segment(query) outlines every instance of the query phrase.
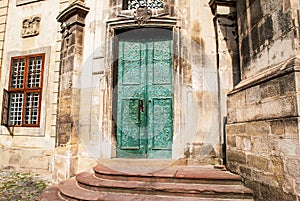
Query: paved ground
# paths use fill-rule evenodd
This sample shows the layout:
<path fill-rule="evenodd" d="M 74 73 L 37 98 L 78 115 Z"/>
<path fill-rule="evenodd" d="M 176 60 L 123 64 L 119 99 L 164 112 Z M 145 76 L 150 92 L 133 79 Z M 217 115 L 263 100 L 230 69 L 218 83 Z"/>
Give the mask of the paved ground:
<path fill-rule="evenodd" d="M 40 194 L 46 187 L 51 185 L 51 183 L 37 174 L 28 173 L 12 170 L 4 169 L 0 169 L 0 201 L 37 201 Z"/>

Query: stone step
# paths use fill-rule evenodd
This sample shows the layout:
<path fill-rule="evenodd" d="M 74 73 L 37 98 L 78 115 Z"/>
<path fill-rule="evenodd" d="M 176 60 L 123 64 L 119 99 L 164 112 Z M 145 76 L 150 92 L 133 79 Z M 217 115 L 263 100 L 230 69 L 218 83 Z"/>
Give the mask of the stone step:
<path fill-rule="evenodd" d="M 166 167 L 153 171 L 142 172 L 132 171 L 120 171 L 121 168 L 113 169 L 101 164 L 99 164 L 93 168 L 96 177 L 104 179 L 130 181 L 160 182 L 179 183 L 219 184 L 228 185 L 238 185 L 242 184 L 242 178 L 238 175 L 233 174 L 227 171 L 224 171 L 219 169 L 215 169 L 211 166 L 206 167 L 192 166 L 174 166 Z M 136 168 L 131 168 L 134 170 Z"/>
<path fill-rule="evenodd" d="M 57 185 L 51 187 L 46 189 L 42 192 L 40 201 L 65 201 L 68 199 L 64 199 L 61 195 L 60 197 L 60 193 Z"/>
<path fill-rule="evenodd" d="M 210 198 L 208 197 L 219 198 L 240 198 L 238 199 L 251 198 L 252 196 L 252 191 L 249 189 L 241 185 L 231 185 L 209 184 L 178 183 L 157 182 L 155 181 L 151 182 L 147 181 L 135 181 L 111 180 L 99 178 L 95 177 L 92 173 L 84 172 L 77 175 L 76 179 L 79 185 L 80 186 L 86 189 L 97 191 L 116 192 L 131 193 L 135 193 L 157 195 L 172 195 L 192 197 L 203 197 Z"/>
<path fill-rule="evenodd" d="M 253 195 L 251 190 L 243 186 L 241 177 L 230 172 L 212 168 L 212 166 L 170 166 L 166 165 L 162 166 L 150 164 L 141 164 L 132 166 L 118 161 L 118 164 L 114 161 L 113 165 L 109 164 L 109 167 L 99 164 L 93 168 L 94 172 L 84 172 L 55 186 L 44 191 L 41 196 L 41 201 L 63 201 L 67 200 L 72 201 L 91 201 L 95 200 L 112 201 L 204 201 L 253 201 Z"/>
<path fill-rule="evenodd" d="M 236 200 L 243 201 L 253 201 L 253 198 L 238 199 L 228 198 L 217 198 L 195 197 L 177 196 L 171 195 L 165 196 L 167 195 L 153 195 L 137 193 L 122 193 L 118 192 L 98 191 L 93 191 L 83 188 L 79 186 L 74 178 L 65 181 L 59 185 L 60 192 L 67 200 L 94 201 L 98 200 L 107 201 L 146 201 L 144 200 L 151 201 L 238 201 Z"/>

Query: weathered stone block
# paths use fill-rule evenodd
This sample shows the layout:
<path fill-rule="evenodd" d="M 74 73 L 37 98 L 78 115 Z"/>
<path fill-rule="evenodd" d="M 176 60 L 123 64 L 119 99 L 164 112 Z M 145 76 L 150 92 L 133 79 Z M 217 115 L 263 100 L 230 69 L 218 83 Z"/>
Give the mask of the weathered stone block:
<path fill-rule="evenodd" d="M 261 199 L 260 197 L 259 201 L 289 201 L 296 200 L 296 196 L 294 195 L 283 192 L 284 191 L 280 188 L 276 188 L 268 185 L 260 185 L 260 191 Z"/>
<path fill-rule="evenodd" d="M 286 95 L 293 93 L 296 93 L 296 87 L 295 74 L 293 73 L 286 75 L 282 77 L 279 79 L 280 93 L 281 96 Z"/>
<path fill-rule="evenodd" d="M 268 166 L 268 159 L 265 158 L 260 156 L 252 155 L 247 155 L 247 164 L 250 166 L 260 170 L 266 171 Z"/>
<path fill-rule="evenodd" d="M 264 113 L 260 104 L 253 104 L 246 106 L 243 108 L 237 110 L 237 121 L 240 122 L 246 122 L 256 120 L 258 120 L 262 118 Z"/>
<path fill-rule="evenodd" d="M 300 178 L 300 158 L 287 158 L 286 161 L 286 167 L 287 173 L 291 176 L 295 178 Z"/>
<path fill-rule="evenodd" d="M 249 178 L 252 176 L 252 169 L 250 167 L 246 166 L 240 166 L 239 168 L 239 172 L 243 175 L 242 176 Z"/>
<path fill-rule="evenodd" d="M 268 166 L 268 171 L 276 175 L 283 175 L 284 173 L 284 164 L 282 158 L 280 156 L 272 155 L 271 157 L 270 155 Z"/>
<path fill-rule="evenodd" d="M 278 142 L 280 150 L 282 153 L 288 156 L 293 156 L 293 155 L 295 156 L 299 154 L 298 147 L 299 149 L 299 141 L 294 139 L 279 139 Z"/>
<path fill-rule="evenodd" d="M 270 132 L 270 123 L 267 121 L 258 121 L 256 122 L 249 122 L 245 124 L 245 131 L 247 135 L 258 136 L 264 136 L 269 134 Z"/>
<path fill-rule="evenodd" d="M 251 138 L 247 136 L 248 137 L 244 137 L 243 142 L 242 150 L 243 149 L 245 151 L 251 151 L 252 149 L 252 145 Z"/>
<path fill-rule="evenodd" d="M 226 141 L 227 145 L 231 147 L 236 147 L 236 137 L 234 136 L 227 136 Z"/>
<path fill-rule="evenodd" d="M 252 140 L 252 152 L 255 153 L 259 154 L 264 153 L 271 153 L 269 152 L 273 149 L 270 149 L 270 146 L 272 146 L 272 144 L 268 138 L 264 136 L 260 136 L 256 137 L 253 137 Z M 265 142 L 268 141 L 268 143 Z"/>
<path fill-rule="evenodd" d="M 261 95 L 262 99 L 271 97 L 278 96 L 280 95 L 280 91 L 279 84 L 278 82 L 274 80 L 274 81 L 267 82 L 260 85 Z"/>
<path fill-rule="evenodd" d="M 273 118 L 277 118 L 282 116 L 281 100 L 278 98 L 274 99 L 271 100 L 269 99 L 266 101 L 262 102 L 262 109 L 264 112 L 264 116 L 266 117 Z"/>
<path fill-rule="evenodd" d="M 261 93 L 259 87 L 260 86 L 257 86 L 253 87 L 246 89 L 246 103 L 249 104 L 258 103 L 261 99 Z"/>
<path fill-rule="evenodd" d="M 244 152 L 238 151 L 227 150 L 227 160 L 231 162 L 236 162 L 242 164 L 246 164 L 246 156 Z"/>
<path fill-rule="evenodd" d="M 226 165 L 229 170 L 234 173 L 237 173 L 238 175 L 239 171 L 239 164 L 235 162 L 229 161 L 228 161 L 227 165 Z"/>
<path fill-rule="evenodd" d="M 233 123 L 237 122 L 237 118 L 236 109 L 232 108 L 228 108 L 227 113 L 227 122 L 229 123 Z"/>
<path fill-rule="evenodd" d="M 237 150 L 243 150 L 243 136 L 236 135 L 236 144 Z"/>
<path fill-rule="evenodd" d="M 245 95 L 245 91 L 241 91 L 232 95 L 228 96 L 227 100 L 227 104 L 228 108 L 230 108 L 241 107 L 245 105 L 245 100 L 246 96 Z"/>
<path fill-rule="evenodd" d="M 296 116 L 298 115 L 297 106 L 297 97 L 295 93 L 294 95 L 292 95 L 286 96 L 281 99 L 281 103 L 280 107 L 282 108 L 282 112 L 281 116 Z"/>
<path fill-rule="evenodd" d="M 245 133 L 245 124 L 243 123 L 239 124 L 228 124 L 226 125 L 226 129 L 227 135 L 243 134 Z"/>
<path fill-rule="evenodd" d="M 285 134 L 284 132 L 285 136 L 283 137 L 288 138 L 292 138 L 297 139 L 299 136 L 299 127 L 298 129 L 299 125 L 299 121 L 298 118 L 286 118 L 288 119 L 284 119 L 284 126 Z"/>
<path fill-rule="evenodd" d="M 284 135 L 284 124 L 282 120 L 274 120 L 276 121 L 271 121 L 271 133 L 277 135 Z"/>
<path fill-rule="evenodd" d="M 283 191 L 286 192 L 294 192 L 295 190 L 296 182 L 295 184 L 295 179 L 292 177 L 286 177 L 284 182 L 282 186 L 283 187 Z"/>

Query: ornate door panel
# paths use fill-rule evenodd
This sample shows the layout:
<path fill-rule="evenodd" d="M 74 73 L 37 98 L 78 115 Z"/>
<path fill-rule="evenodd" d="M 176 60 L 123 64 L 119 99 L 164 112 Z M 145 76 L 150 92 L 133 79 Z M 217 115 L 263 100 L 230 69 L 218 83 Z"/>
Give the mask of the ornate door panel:
<path fill-rule="evenodd" d="M 172 41 L 170 38 L 166 39 L 148 39 L 139 38 L 134 41 L 126 39 L 120 39 L 119 44 L 118 73 L 118 86 L 117 131 L 117 157 L 132 158 L 170 158 L 172 153 L 173 127 L 173 97 L 172 74 Z"/>
<path fill-rule="evenodd" d="M 164 41 L 156 41 L 148 43 L 147 66 L 147 98 L 148 106 L 147 104 L 148 136 L 148 147 L 147 151 L 149 158 L 171 158 L 171 151 L 173 136 L 173 97 L 172 74 L 172 40 L 166 40 Z"/>

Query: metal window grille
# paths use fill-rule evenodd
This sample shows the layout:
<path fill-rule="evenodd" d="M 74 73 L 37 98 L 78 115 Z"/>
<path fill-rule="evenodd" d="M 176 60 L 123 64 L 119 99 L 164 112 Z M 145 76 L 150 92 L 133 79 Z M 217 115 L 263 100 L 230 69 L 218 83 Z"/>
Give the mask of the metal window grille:
<path fill-rule="evenodd" d="M 25 120 L 25 124 L 36 124 L 38 123 L 38 119 L 39 103 L 39 93 L 35 92 L 36 93 L 27 93 L 26 96 L 26 103 Z"/>
<path fill-rule="evenodd" d="M 23 104 L 24 94 L 22 93 L 11 93 L 10 98 L 10 103 L 9 120 L 9 124 L 12 125 L 21 125 L 22 123 L 22 112 Z"/>
<path fill-rule="evenodd" d="M 12 75 L 11 88 L 23 88 L 24 75 L 25 67 L 25 63 L 24 59 L 15 59 L 17 60 L 13 60 L 13 70 Z"/>
<path fill-rule="evenodd" d="M 27 83 L 27 87 L 33 88 L 36 87 L 40 87 L 41 68 L 42 61 L 42 57 L 31 57 L 29 60 L 28 77 Z"/>

